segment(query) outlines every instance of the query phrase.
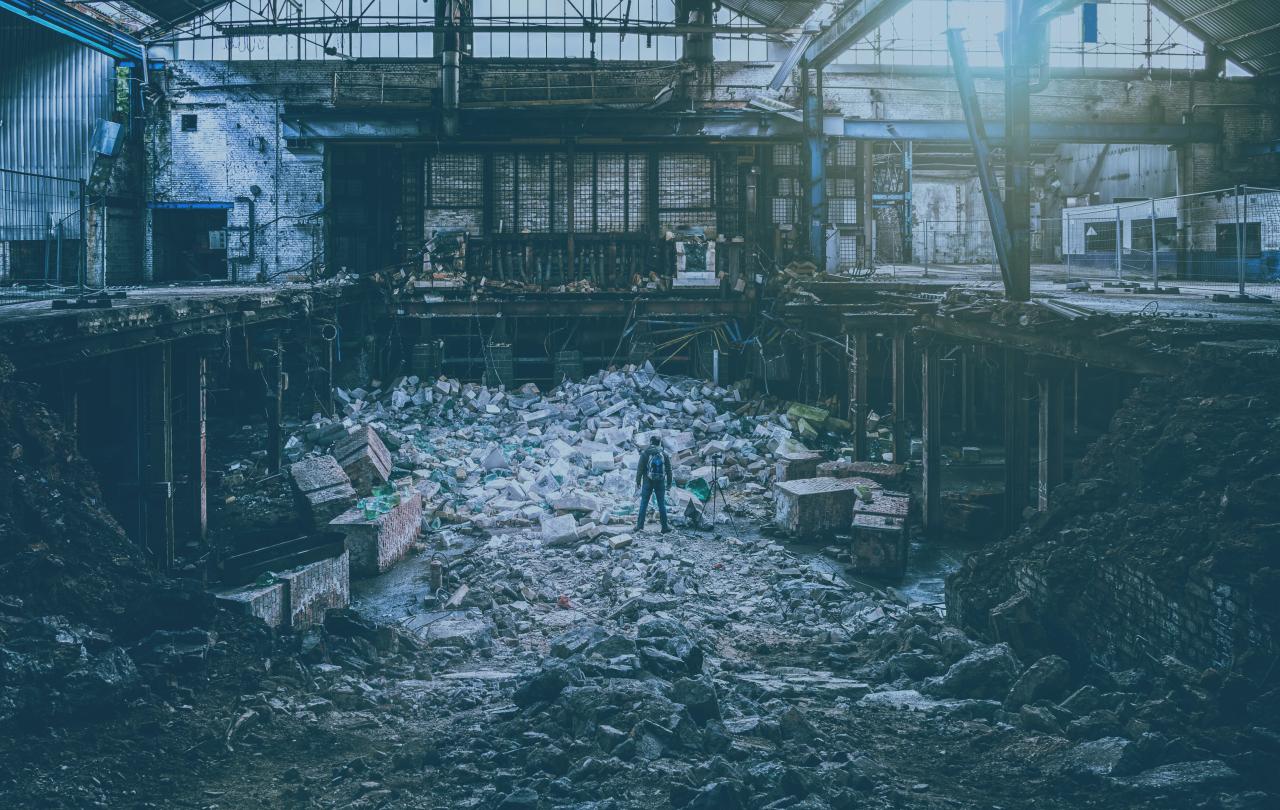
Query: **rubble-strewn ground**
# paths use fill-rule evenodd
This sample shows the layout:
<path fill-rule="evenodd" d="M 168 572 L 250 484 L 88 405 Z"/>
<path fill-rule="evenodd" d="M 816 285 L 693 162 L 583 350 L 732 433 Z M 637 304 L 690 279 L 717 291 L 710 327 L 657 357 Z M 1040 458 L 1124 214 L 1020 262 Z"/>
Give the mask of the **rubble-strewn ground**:
<path fill-rule="evenodd" d="M 1276 802 L 1180 716 L 1186 692 L 1160 674 L 1076 672 L 1056 656 L 1020 662 L 1005 645 L 981 645 L 943 622 L 937 611 L 846 580 L 835 565 L 796 555 L 764 533 L 768 448 L 781 438 L 782 420 L 698 382 L 603 377 L 587 403 L 582 386 L 548 397 L 521 391 L 522 408 L 493 403 L 494 392 L 445 384 L 429 402 L 407 383 L 348 410 L 379 427 L 398 462 L 435 505 L 421 549 L 386 575 L 358 584 L 352 610 L 331 612 L 324 628 L 281 638 L 215 613 L 194 593 L 154 582 L 101 509 L 60 522 L 50 509 L 21 520 L 4 538 L 1 587 L 0 616 L 0 689 L 5 697 L 0 752 L 0 800 L 13 807 L 780 808 L 1265 808 Z M 683 523 L 673 534 L 633 534 L 629 462 L 644 429 L 660 424 L 689 428 L 697 448 L 716 440 L 732 494 L 716 516 L 681 495 Z M 91 504 L 95 488 L 47 413 L 14 408 L 30 391 L 0 390 L 4 488 L 13 515 L 28 515 L 41 501 L 30 475 L 61 485 L 60 498 Z M 165 633 L 112 619 L 119 611 L 36 597 L 66 567 L 84 564 L 100 584 L 98 600 L 109 602 L 118 582 L 145 596 L 179 593 L 200 610 L 147 612 Z M 319 422 L 301 430 L 294 451 L 323 450 L 327 426 Z M 449 565 L 444 587 L 432 594 L 428 574 L 434 556 Z M 107 537 L 120 556 L 109 563 L 81 552 Z M 557 505 L 575 518 L 573 531 L 542 527 Z M 44 563 L 20 569 L 42 579 L 22 584 L 6 574 L 33 554 Z M 681 478 L 696 478 L 706 458 L 682 460 Z M 38 548 L 52 539 L 67 563 Z M 619 425 L 600 424 L 618 401 Z M 442 603 L 468 585 L 455 610 Z"/>

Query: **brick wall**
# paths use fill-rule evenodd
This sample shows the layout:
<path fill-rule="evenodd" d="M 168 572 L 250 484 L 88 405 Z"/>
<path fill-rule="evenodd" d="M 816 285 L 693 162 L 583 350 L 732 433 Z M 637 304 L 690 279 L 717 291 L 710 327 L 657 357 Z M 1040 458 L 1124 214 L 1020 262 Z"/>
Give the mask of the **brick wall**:
<path fill-rule="evenodd" d="M 288 615 L 287 627 L 297 629 L 323 622 L 325 613 L 328 609 L 346 607 L 350 600 L 348 553 L 344 551 L 341 555 L 305 565 L 276 575 L 287 583 Z"/>
<path fill-rule="evenodd" d="M 230 203 L 228 227 L 248 229 L 251 209 L 256 226 L 251 254 L 247 229 L 228 233 L 228 253 L 240 278 L 277 277 L 308 262 L 323 247 L 322 221 L 318 215 L 324 204 L 323 156 L 320 150 L 295 151 L 287 148 L 281 136 L 280 111 L 284 100 L 323 96 L 306 67 L 291 71 L 288 65 L 259 66 L 258 70 L 242 71 L 222 63 L 172 62 L 162 78 L 166 96 L 153 112 L 147 138 L 149 149 L 148 200 L 165 203 L 200 202 Z M 146 263 L 149 273 L 155 272 L 152 217 L 146 217 Z M 196 131 L 182 131 L 182 115 L 195 115 Z"/>
<path fill-rule="evenodd" d="M 1268 659 L 1280 654 L 1280 635 L 1274 619 L 1256 610 L 1249 589 L 1196 572 L 1176 586 L 1161 586 L 1134 562 L 1100 561 L 1092 576 L 1073 588 L 1076 604 L 1088 605 L 1089 619 L 1052 628 L 1101 665 L 1115 669 L 1148 663 L 1152 658 L 1170 654 L 1197 668 L 1228 667 L 1247 650 Z M 1055 584 L 1042 568 L 1023 566 L 1013 572 L 1014 586 L 1030 595 L 1043 620 L 1063 615 L 1054 602 Z"/>

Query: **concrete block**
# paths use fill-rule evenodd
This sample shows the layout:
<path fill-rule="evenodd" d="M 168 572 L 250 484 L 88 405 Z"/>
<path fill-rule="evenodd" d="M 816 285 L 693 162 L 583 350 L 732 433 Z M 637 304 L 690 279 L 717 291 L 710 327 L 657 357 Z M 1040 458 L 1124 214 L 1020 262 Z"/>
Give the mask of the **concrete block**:
<path fill-rule="evenodd" d="M 632 545 L 633 539 L 631 534 L 627 533 L 623 533 L 610 538 L 608 543 L 611 550 L 619 550 Z"/>
<path fill-rule="evenodd" d="M 294 630 L 322 623 L 327 609 L 347 607 L 350 600 L 350 583 L 349 552 L 344 551 L 341 555 L 314 562 L 277 574 L 278 580 L 284 585 L 287 627 Z"/>
<path fill-rule="evenodd" d="M 854 515 L 851 530 L 851 555 L 853 569 L 859 573 L 899 579 L 905 573 L 909 548 L 909 539 L 905 520 L 888 516 L 860 513 Z"/>
<path fill-rule="evenodd" d="M 392 466 L 390 454 L 375 430 L 367 425 L 362 425 L 345 438 L 339 440 L 334 446 L 333 455 L 349 477 L 354 487 L 360 492 L 370 492 L 373 487 L 386 482 L 389 478 Z"/>
<path fill-rule="evenodd" d="M 407 554 L 420 529 L 422 513 L 422 499 L 419 493 L 402 498 L 401 503 L 386 513 L 367 520 L 360 509 L 352 509 L 331 521 L 330 526 L 344 534 L 347 550 L 351 557 L 351 570 L 355 576 L 372 576 L 388 570 Z"/>
<path fill-rule="evenodd" d="M 543 545 L 550 547 L 559 547 L 576 545 L 579 538 L 576 520 L 572 514 L 567 514 L 556 516 L 542 516 L 540 524 Z"/>
<path fill-rule="evenodd" d="M 867 478 L 882 486 L 893 488 L 901 488 L 905 480 L 906 470 L 905 465 L 875 462 L 854 462 L 842 459 L 834 461 L 819 463 L 816 476 L 841 478 L 858 477 Z"/>
<path fill-rule="evenodd" d="M 322 526 L 344 511 L 353 507 L 356 501 L 356 493 L 347 474 L 335 458 L 329 454 L 302 459 L 290 466 L 290 475 L 299 509 L 308 517 L 312 526 Z"/>
<path fill-rule="evenodd" d="M 859 499 L 854 508 L 855 513 L 887 516 L 905 520 L 909 516 L 911 505 L 911 497 L 909 493 L 892 491 L 876 488 L 871 491 L 871 497 L 870 501 Z"/>
<path fill-rule="evenodd" d="M 779 482 L 818 477 L 818 468 L 822 458 L 820 454 L 812 452 L 786 452 L 779 454 L 775 467 L 775 480 Z"/>
<path fill-rule="evenodd" d="M 775 524 L 782 531 L 797 537 L 823 538 L 848 531 L 859 484 L 848 479 L 824 478 L 811 478 L 775 483 Z"/>
<path fill-rule="evenodd" d="M 285 608 L 287 596 L 285 583 L 278 581 L 265 586 L 251 585 L 215 593 L 218 602 L 232 612 L 242 615 L 259 617 L 270 627 L 279 628 L 284 627 L 286 616 Z"/>

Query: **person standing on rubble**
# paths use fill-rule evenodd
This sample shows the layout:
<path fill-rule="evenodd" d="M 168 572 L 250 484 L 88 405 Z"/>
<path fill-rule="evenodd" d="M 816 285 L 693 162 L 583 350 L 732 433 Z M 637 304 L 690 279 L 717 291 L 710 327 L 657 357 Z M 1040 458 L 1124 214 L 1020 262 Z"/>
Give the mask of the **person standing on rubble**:
<path fill-rule="evenodd" d="M 666 492 L 672 484 L 672 473 L 670 459 L 663 450 L 658 436 L 654 435 L 650 437 L 649 446 L 642 453 L 637 466 L 636 485 L 640 495 L 640 505 L 636 532 L 643 531 L 651 496 L 655 499 L 661 523 L 661 530 L 664 534 L 669 531 L 668 519 L 665 500 Z"/>

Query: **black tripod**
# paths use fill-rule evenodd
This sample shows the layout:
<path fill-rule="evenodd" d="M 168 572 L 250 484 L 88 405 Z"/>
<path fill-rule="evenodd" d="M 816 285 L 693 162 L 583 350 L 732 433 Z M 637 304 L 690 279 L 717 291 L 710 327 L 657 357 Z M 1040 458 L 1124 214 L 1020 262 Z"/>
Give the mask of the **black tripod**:
<path fill-rule="evenodd" d="M 711 525 L 714 529 L 716 521 L 716 500 L 718 496 L 726 511 L 729 516 L 729 521 L 735 532 L 738 531 L 736 520 L 727 510 L 728 505 L 726 496 L 720 484 L 719 466 L 724 456 L 720 453 L 714 453 L 711 458 L 713 466 L 713 477 L 710 483 L 710 496 L 707 502 L 711 509 Z"/>

